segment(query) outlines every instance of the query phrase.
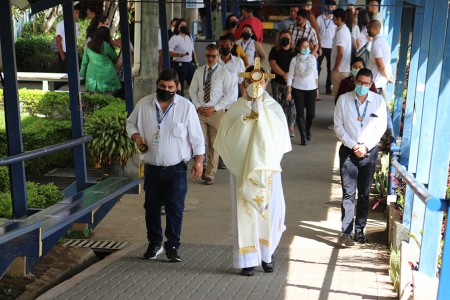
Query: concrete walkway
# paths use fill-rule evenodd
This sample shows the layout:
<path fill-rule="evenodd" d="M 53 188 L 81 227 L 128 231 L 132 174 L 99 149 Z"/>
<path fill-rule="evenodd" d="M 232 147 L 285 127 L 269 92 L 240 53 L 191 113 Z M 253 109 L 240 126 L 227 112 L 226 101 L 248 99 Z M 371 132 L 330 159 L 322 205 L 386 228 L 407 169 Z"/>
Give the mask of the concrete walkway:
<path fill-rule="evenodd" d="M 300 145 L 298 134 L 292 140 L 294 149 L 283 158 L 283 184 L 287 205 L 286 224 L 287 228 L 275 257 L 276 267 L 274 274 L 264 273 L 260 267 L 252 278 L 238 275 L 238 271 L 232 268 L 231 211 L 228 170 L 219 170 L 214 185 L 208 186 L 190 180 L 182 234 L 181 263 L 166 263 L 164 253 L 157 261 L 142 260 L 147 245 L 142 195 L 125 195 L 96 229 L 91 239 L 100 240 L 133 241 L 130 246 L 113 254 L 44 294 L 38 299 L 290 299 L 396 299 L 388 274 L 388 254 L 384 239 L 385 224 L 383 213 L 370 212 L 367 233 L 370 243 L 349 248 L 337 247 L 335 243 L 340 229 L 340 203 L 341 195 L 337 151 L 339 144 L 333 130 L 326 129 L 332 122 L 334 104 L 331 96 L 322 96 L 323 101 L 317 102 L 317 116 L 312 133 L 312 141 L 305 147 Z"/>

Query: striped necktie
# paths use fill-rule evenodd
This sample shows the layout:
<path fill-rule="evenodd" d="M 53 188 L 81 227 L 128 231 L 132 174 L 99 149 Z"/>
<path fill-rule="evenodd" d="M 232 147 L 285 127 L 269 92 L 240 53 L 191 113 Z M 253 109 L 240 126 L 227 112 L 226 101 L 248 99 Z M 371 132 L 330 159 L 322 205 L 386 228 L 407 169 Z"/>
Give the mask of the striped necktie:
<path fill-rule="evenodd" d="M 204 92 L 204 102 L 207 103 L 210 101 L 210 97 L 211 83 L 211 67 L 208 67 L 207 72 L 207 76 L 206 83 L 205 83 L 203 88 Z"/>

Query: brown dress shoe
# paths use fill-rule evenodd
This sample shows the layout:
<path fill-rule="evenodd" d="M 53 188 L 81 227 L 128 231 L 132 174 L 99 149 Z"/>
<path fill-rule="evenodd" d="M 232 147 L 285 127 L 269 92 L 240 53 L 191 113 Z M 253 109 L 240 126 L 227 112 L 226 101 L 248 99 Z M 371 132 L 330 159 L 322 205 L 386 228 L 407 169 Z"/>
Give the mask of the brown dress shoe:
<path fill-rule="evenodd" d="M 212 185 L 213 183 L 213 179 L 210 177 L 206 177 L 204 183 L 206 185 Z"/>

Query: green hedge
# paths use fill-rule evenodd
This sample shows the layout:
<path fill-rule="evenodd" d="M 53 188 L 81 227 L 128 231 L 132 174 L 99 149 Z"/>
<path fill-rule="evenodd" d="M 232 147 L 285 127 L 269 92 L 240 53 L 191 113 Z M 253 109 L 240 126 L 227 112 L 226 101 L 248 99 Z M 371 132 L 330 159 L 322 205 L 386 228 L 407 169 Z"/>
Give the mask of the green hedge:
<path fill-rule="evenodd" d="M 69 108 L 70 104 L 68 94 L 59 92 L 46 92 L 38 90 L 33 90 L 21 89 L 19 92 L 19 97 L 22 104 L 22 111 L 31 115 L 22 117 L 22 129 L 24 150 L 29 151 L 45 147 L 72 139 L 71 129 L 70 112 Z M 117 115 L 122 113 L 122 118 L 126 118 L 125 105 L 123 100 L 109 96 L 104 96 L 92 94 L 84 94 L 82 98 L 84 105 L 84 111 L 89 116 L 90 114 L 97 115 L 108 114 Z M 41 175 L 55 167 L 69 167 L 73 166 L 73 161 L 72 148 L 63 150 L 30 160 L 25 163 L 27 173 L 34 175 Z M 7 140 L 5 128 L 0 128 L 0 157 L 5 157 L 7 153 Z M 3 91 L 0 89 L 0 99 L 3 100 Z M 47 118 L 38 117 L 35 115 L 46 115 Z M 88 157 L 88 161 L 93 161 L 92 157 Z"/>
<path fill-rule="evenodd" d="M 55 35 L 45 34 L 34 34 L 36 35 L 31 35 L 25 38 L 20 37 L 15 44 L 17 67 L 18 71 L 29 72 L 60 72 L 60 68 L 58 62 L 57 53 L 50 48 L 50 43 L 53 39 Z"/>
<path fill-rule="evenodd" d="M 70 118 L 70 103 L 69 94 L 62 92 L 53 92 L 38 90 L 31 90 L 25 88 L 18 90 L 18 94 L 21 108 L 21 113 L 32 115 L 43 115 L 48 118 Z M 95 94 L 82 94 L 83 111 L 88 115 L 108 105 L 113 102 L 118 103 L 125 103 L 122 99 L 110 96 L 106 96 Z M 0 88 L 0 105 L 4 106 L 3 90 Z"/>
<path fill-rule="evenodd" d="M 50 206 L 62 200 L 64 196 L 57 186 L 52 183 L 48 184 L 42 184 L 31 182 L 27 182 L 26 184 L 28 204 L 28 208 L 45 208 Z M 12 215 L 12 201 L 10 192 L 9 173 L 8 168 L 4 166 L 0 166 L 0 218 L 10 218 Z"/>

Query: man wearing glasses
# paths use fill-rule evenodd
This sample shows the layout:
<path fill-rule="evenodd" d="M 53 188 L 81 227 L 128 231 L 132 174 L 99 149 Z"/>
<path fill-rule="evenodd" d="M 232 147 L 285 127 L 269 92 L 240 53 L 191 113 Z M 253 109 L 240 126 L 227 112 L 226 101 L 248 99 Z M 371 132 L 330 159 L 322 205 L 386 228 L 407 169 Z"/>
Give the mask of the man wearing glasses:
<path fill-rule="evenodd" d="M 235 100 L 233 96 L 236 89 L 230 74 L 224 67 L 218 64 L 219 54 L 218 47 L 214 44 L 210 44 L 206 46 L 205 55 L 207 64 L 197 69 L 194 74 L 189 90 L 190 97 L 197 110 L 203 133 L 205 139 L 207 163 L 204 167 L 202 178 L 205 185 L 213 185 L 215 173 L 217 172 L 219 156 L 218 152 L 214 150 L 213 145 L 226 108 Z"/>
<path fill-rule="evenodd" d="M 369 91 L 373 78 L 372 72 L 368 68 L 363 68 L 358 71 L 355 81 L 355 90 L 340 96 L 335 107 L 334 118 L 334 129 L 342 144 L 339 150 L 341 183 L 342 184 L 343 198 L 341 207 L 342 213 L 342 232 L 338 239 L 338 244 L 346 246 L 354 246 L 354 241 L 361 243 L 369 242 L 363 233 L 367 223 L 370 189 L 377 162 L 378 150 L 377 146 L 387 127 L 387 120 L 386 103 L 382 97 L 376 93 Z M 356 219 L 355 215 L 355 202 L 356 190 L 358 190 L 358 197 L 356 205 Z"/>

